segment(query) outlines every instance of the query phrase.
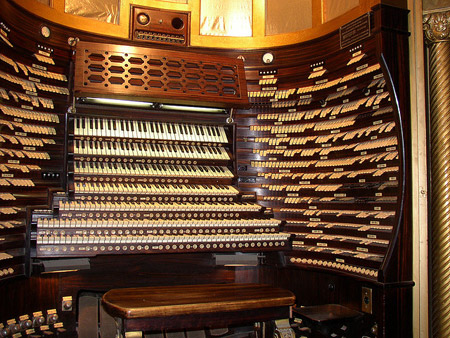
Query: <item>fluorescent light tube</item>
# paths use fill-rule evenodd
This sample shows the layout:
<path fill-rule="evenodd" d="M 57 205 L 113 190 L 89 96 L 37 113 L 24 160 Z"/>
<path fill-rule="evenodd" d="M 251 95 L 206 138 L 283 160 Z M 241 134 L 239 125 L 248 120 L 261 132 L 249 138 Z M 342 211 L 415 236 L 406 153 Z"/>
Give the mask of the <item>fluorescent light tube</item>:
<path fill-rule="evenodd" d="M 213 113 L 226 113 L 225 109 L 220 108 L 206 107 L 188 106 L 176 105 L 166 104 L 162 104 L 161 103 L 160 108 L 164 110 L 172 110 L 187 111 L 192 112 Z"/>
<path fill-rule="evenodd" d="M 100 104 L 104 104 L 122 106 L 137 107 L 146 108 L 150 108 L 154 107 L 154 103 L 148 102 L 139 101 L 123 100 L 118 99 L 102 98 L 94 98 L 88 97 L 83 100 L 87 103 Z"/>

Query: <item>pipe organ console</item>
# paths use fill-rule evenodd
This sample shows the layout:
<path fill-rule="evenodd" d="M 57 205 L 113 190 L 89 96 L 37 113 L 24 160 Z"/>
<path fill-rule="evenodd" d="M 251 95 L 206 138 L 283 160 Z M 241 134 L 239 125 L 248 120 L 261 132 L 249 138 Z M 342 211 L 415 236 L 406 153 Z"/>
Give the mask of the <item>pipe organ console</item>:
<path fill-rule="evenodd" d="M 263 283 L 291 290 L 297 298 L 291 323 L 300 337 L 411 337 L 411 253 L 409 167 L 407 37 L 405 12 L 388 6 L 375 6 L 367 16 L 370 33 L 346 47 L 339 32 L 297 45 L 273 48 L 273 63 L 261 64 L 262 50 L 206 50 L 166 44 L 155 49 L 151 41 L 106 39 L 46 23 L 53 30 L 50 40 L 35 36 L 42 22 L 8 0 L 0 17 L 0 296 L 11 307 L 0 309 L 0 337 L 78 336 L 107 337 L 114 333 L 110 319 L 100 306 L 101 296 L 111 288 L 224 283 Z M 140 101 L 142 107 L 98 103 L 100 98 Z M 219 265 L 218 255 L 230 255 L 236 267 Z M 317 319 L 318 313 L 331 312 L 332 321 Z M 253 265 L 241 266 L 248 256 L 255 258 Z"/>

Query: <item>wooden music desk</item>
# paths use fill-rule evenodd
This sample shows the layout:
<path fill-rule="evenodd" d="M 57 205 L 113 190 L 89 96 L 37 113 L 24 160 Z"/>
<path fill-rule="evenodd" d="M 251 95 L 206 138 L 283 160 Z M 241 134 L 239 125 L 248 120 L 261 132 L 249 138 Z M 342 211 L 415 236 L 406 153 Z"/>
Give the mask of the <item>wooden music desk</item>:
<path fill-rule="evenodd" d="M 142 331 L 213 328 L 246 323 L 260 322 L 291 317 L 291 308 L 294 304 L 296 298 L 290 291 L 266 285 L 256 284 L 208 284 L 206 285 L 186 285 L 113 289 L 104 294 L 102 301 L 105 311 L 112 316 L 119 322 L 122 336 L 126 331 Z"/>

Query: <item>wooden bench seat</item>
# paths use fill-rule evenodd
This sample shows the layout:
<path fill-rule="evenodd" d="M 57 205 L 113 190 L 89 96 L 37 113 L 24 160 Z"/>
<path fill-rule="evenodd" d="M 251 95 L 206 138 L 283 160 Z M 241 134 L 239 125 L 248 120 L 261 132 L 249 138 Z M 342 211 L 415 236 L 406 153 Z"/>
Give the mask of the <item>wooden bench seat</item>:
<path fill-rule="evenodd" d="M 221 327 L 243 323 L 259 322 L 291 317 L 291 309 L 295 301 L 295 297 L 290 291 L 266 285 L 256 284 L 208 284 L 204 285 L 189 285 L 146 287 L 119 289 L 113 289 L 104 294 L 102 301 L 104 310 L 120 322 L 122 333 L 129 331 L 146 331 L 170 329 L 189 329 Z"/>

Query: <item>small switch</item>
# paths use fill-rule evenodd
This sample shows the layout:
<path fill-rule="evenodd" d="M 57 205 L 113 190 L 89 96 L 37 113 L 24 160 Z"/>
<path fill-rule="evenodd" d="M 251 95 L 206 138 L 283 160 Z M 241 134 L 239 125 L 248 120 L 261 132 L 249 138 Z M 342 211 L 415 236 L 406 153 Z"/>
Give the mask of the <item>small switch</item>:
<path fill-rule="evenodd" d="M 372 314 L 372 289 L 364 287 L 362 287 L 362 305 L 361 307 L 363 312 L 367 313 Z"/>

